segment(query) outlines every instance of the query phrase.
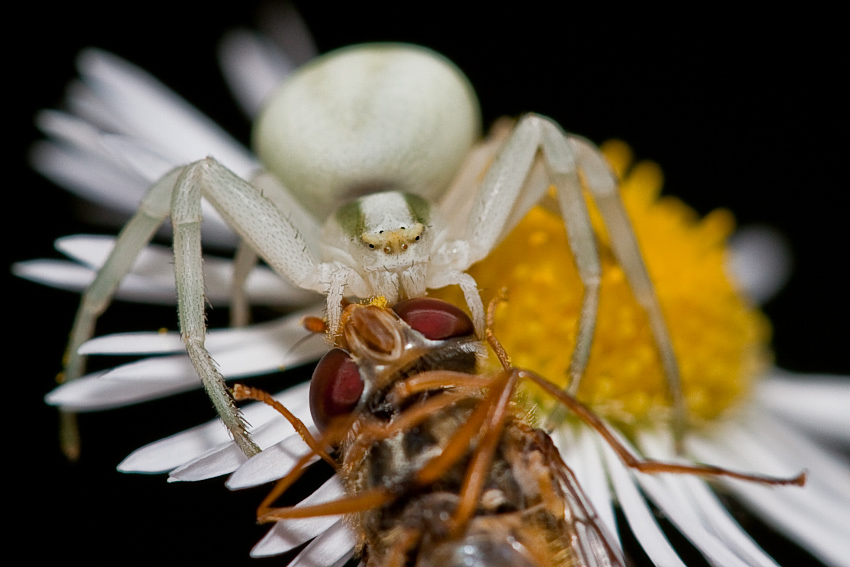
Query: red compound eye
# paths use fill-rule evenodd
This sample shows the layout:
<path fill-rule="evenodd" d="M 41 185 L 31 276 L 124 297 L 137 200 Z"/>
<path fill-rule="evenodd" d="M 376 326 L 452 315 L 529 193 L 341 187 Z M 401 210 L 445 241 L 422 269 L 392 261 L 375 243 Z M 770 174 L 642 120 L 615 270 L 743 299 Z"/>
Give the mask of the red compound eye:
<path fill-rule="evenodd" d="M 364 388 L 364 384 L 356 364 L 345 350 L 333 349 L 322 358 L 317 365 L 312 376 L 310 388 L 310 407 L 314 422 L 320 430 L 324 430 L 333 418 L 349 414 L 357 406 Z"/>
<path fill-rule="evenodd" d="M 392 308 L 398 316 L 414 329 L 420 332 L 427 338 L 433 340 L 439 340 L 470 335 L 474 333 L 474 326 L 469 316 L 457 307 L 449 303 L 438 299 L 422 297 L 410 299 L 399 302 Z"/>

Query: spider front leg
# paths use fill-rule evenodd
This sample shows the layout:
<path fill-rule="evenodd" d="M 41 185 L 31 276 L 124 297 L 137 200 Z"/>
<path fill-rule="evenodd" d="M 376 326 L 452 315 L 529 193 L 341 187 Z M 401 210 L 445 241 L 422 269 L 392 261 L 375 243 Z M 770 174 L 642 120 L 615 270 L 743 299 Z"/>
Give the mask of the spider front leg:
<path fill-rule="evenodd" d="M 288 221 L 297 227 L 300 234 L 306 243 L 319 242 L 320 227 L 315 220 L 273 176 L 265 171 L 257 174 L 252 178 L 251 183 L 262 196 L 270 200 L 278 210 L 286 212 Z M 246 240 L 240 239 L 233 261 L 233 277 L 231 286 L 230 325 L 234 327 L 242 327 L 248 324 L 250 316 L 248 299 L 245 290 L 245 284 L 253 269 L 257 266 L 259 259 L 259 254 Z M 311 253 L 318 254 L 318 249 L 311 248 Z"/>
<path fill-rule="evenodd" d="M 86 357 L 78 352 L 80 347 L 93 336 L 96 321 L 110 303 L 121 281 L 131 268 L 141 250 L 148 244 L 169 213 L 173 186 L 181 170 L 176 169 L 166 175 L 147 191 L 137 211 L 121 231 L 109 256 L 81 297 L 81 302 L 76 314 L 63 360 L 63 370 L 58 379 L 61 383 L 78 379 L 84 373 Z M 77 460 L 80 452 L 80 443 L 75 413 L 60 409 L 60 443 L 64 454 L 71 460 Z"/>
<path fill-rule="evenodd" d="M 239 177 L 211 158 L 186 166 L 175 184 L 171 207 L 171 217 L 174 230 L 174 254 L 180 330 L 188 355 L 219 415 L 244 453 L 250 456 L 260 451 L 253 442 L 220 372 L 204 345 L 206 327 L 201 242 L 201 196 L 206 197 L 248 245 L 278 273 L 299 287 L 330 292 L 321 274 L 326 264 L 317 264 L 299 226 L 274 203 L 263 195 L 263 191 Z"/>
<path fill-rule="evenodd" d="M 470 265 L 486 256 L 545 194 L 550 184 L 556 187 L 556 197 L 566 229 L 569 244 L 583 289 L 576 341 L 570 363 L 568 392 L 573 395 L 577 391 L 590 355 L 598 309 L 601 266 L 594 233 L 582 190 L 587 189 L 597 206 L 610 235 L 614 253 L 624 272 L 635 296 L 647 313 L 666 378 L 673 405 L 673 427 L 677 442 L 681 439 L 687 419 L 678 366 L 667 327 L 630 223 L 621 201 L 616 178 L 597 149 L 584 140 L 567 134 L 550 119 L 529 113 L 519 121 L 500 149 L 483 180 L 472 207 L 465 241 L 469 247 L 467 261 Z"/>
<path fill-rule="evenodd" d="M 201 244 L 201 197 L 206 197 L 236 231 L 251 250 L 245 263 L 236 269 L 236 285 L 240 285 L 258 255 L 283 277 L 301 288 L 329 293 L 331 286 L 323 275 L 328 269 L 326 264 L 316 264 L 309 240 L 317 242 L 318 226 L 278 185 L 257 175 L 257 187 L 240 178 L 213 159 L 209 158 L 174 170 L 153 185 L 146 194 L 138 210 L 120 233 L 108 258 L 83 296 L 69 342 L 63 375 L 67 381 L 80 377 L 84 369 L 84 357 L 78 354 L 79 347 L 92 337 L 96 320 L 109 304 L 118 286 L 156 230 L 170 214 L 174 231 L 174 259 L 180 329 L 189 357 L 217 411 L 236 442 L 247 456 L 258 452 L 214 362 L 204 346 L 205 334 L 205 305 Z M 63 450 L 73 459 L 79 452 L 79 442 L 73 417 L 65 412 L 62 427 Z"/>

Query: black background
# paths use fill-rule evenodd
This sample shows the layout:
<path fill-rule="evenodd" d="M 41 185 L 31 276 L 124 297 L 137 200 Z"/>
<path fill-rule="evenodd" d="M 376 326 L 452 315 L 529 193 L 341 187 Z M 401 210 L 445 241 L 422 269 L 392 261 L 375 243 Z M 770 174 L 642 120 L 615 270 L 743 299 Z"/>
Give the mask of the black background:
<path fill-rule="evenodd" d="M 705 213 L 718 206 L 733 209 L 741 224 L 767 223 L 781 229 L 792 244 L 796 270 L 787 288 L 765 307 L 775 324 L 776 360 L 781 367 L 800 372 L 850 373 L 846 352 L 848 311 L 844 165 L 846 89 L 838 77 L 846 74 L 846 57 L 839 52 L 838 15 L 822 12 L 744 14 L 736 11 L 673 12 L 605 7 L 591 13 L 564 8 L 555 13 L 532 2 L 479 12 L 454 5 L 370 5 L 315 2 L 300 6 L 322 52 L 355 42 L 389 40 L 424 44 L 450 57 L 466 72 L 477 89 L 486 121 L 531 110 L 551 116 L 567 129 L 599 142 L 615 136 L 629 142 L 639 157 L 659 161 L 666 175 L 666 189 Z M 13 536 L 8 547 L 44 560 L 79 559 L 95 565 L 135 559 L 170 564 L 188 560 L 212 564 L 282 564 L 281 559 L 250 560 L 246 553 L 266 530 L 253 524 L 253 511 L 266 489 L 230 494 L 219 479 L 197 484 L 166 484 L 164 476 L 121 475 L 114 466 L 134 448 L 213 416 L 201 393 L 127 409 L 81 416 L 84 450 L 81 462 L 69 465 L 57 451 L 55 412 L 40 401 L 52 387 L 78 296 L 6 277 L 7 303 L 13 308 L 7 322 L 5 390 L 6 426 L 4 466 Z M 6 178 L 5 263 L 54 255 L 51 242 L 59 235 L 110 230 L 86 225 L 73 217 L 73 199 L 26 167 L 26 148 L 39 137 L 31 121 L 36 109 L 60 105 L 64 85 L 73 77 L 75 52 L 89 44 L 109 49 L 146 68 L 246 142 L 250 129 L 230 99 L 215 65 L 215 43 L 225 29 L 254 22 L 257 4 L 249 1 L 225 10 L 200 2 L 169 3 L 157 1 L 105 10 L 81 2 L 50 8 L 32 3 L 9 19 L 5 84 L 7 165 L 14 174 Z M 99 332 L 177 326 L 174 309 L 118 305 L 103 318 Z M 790 566 L 798 550 L 749 519 L 744 519 L 769 551 Z"/>

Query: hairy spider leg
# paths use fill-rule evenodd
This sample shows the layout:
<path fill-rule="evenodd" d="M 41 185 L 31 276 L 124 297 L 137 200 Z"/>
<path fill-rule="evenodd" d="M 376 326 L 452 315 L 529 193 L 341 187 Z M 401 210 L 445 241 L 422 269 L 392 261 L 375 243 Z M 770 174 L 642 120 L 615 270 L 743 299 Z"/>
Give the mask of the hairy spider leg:
<path fill-rule="evenodd" d="M 599 255 L 583 192 L 586 188 L 596 204 L 611 238 L 613 251 L 625 274 L 636 299 L 647 313 L 666 379 L 673 407 L 673 431 L 679 448 L 688 422 L 678 365 L 668 329 L 631 225 L 620 198 L 617 179 L 597 149 L 584 139 L 567 134 L 552 120 L 536 114 L 527 114 L 521 118 L 496 155 L 486 174 L 471 209 L 468 233 L 465 238 L 469 245 L 469 265 L 481 259 L 514 227 L 530 208 L 544 197 L 551 183 L 555 186 L 557 200 L 567 233 L 569 243 L 583 288 L 576 340 L 568 372 L 570 380 L 567 391 L 574 395 L 577 391 L 590 355 L 598 308 L 601 271 Z M 563 417 L 563 409 L 556 409 L 550 424 Z M 541 164 L 547 175 L 540 175 Z"/>
<path fill-rule="evenodd" d="M 177 169 L 168 173 L 148 190 L 135 213 L 119 233 L 112 251 L 83 294 L 76 314 L 63 360 L 63 370 L 59 377 L 62 382 L 75 380 L 84 373 L 86 357 L 78 352 L 81 345 L 93 336 L 97 318 L 103 313 L 110 303 L 121 281 L 130 270 L 142 249 L 148 244 L 159 227 L 169 215 L 172 189 L 181 172 Z M 77 460 L 80 452 L 80 442 L 75 413 L 60 409 L 60 441 L 63 452 L 70 460 Z"/>
<path fill-rule="evenodd" d="M 201 197 L 207 198 L 245 242 L 279 274 L 302 288 L 324 291 L 330 278 L 324 277 L 305 238 L 318 230 L 296 206 L 281 210 L 281 205 L 291 206 L 291 198 L 273 187 L 274 181 L 264 174 L 256 177 L 257 186 L 240 178 L 211 157 L 180 168 L 174 169 L 152 185 L 145 195 L 139 208 L 119 235 L 105 263 L 83 295 L 66 352 L 64 378 L 70 381 L 80 376 L 84 368 L 84 357 L 78 354 L 79 347 L 93 335 L 96 319 L 108 306 L 119 284 L 160 225 L 170 216 L 174 234 L 174 257 L 180 331 L 188 354 L 216 410 L 242 451 L 249 457 L 260 450 L 251 439 L 241 415 L 225 385 L 224 379 L 204 345 L 206 326 L 201 244 Z M 67 454 L 73 456 L 79 453 L 79 439 L 71 416 L 63 418 L 63 445 Z M 239 289 L 254 261 L 249 254 L 247 259 L 238 263 L 235 278 Z M 330 291 L 340 296 L 352 270 L 337 274 L 337 286 Z"/>
<path fill-rule="evenodd" d="M 303 208 L 280 184 L 269 172 L 260 172 L 252 178 L 251 185 L 264 197 L 272 202 L 278 210 L 284 212 L 290 222 L 297 228 L 305 243 L 318 242 L 321 230 L 318 223 Z M 241 327 L 249 324 L 250 314 L 249 304 L 245 290 L 245 284 L 253 269 L 258 265 L 260 257 L 255 248 L 244 238 L 240 238 L 234 255 L 233 278 L 231 285 L 230 321 L 231 327 Z M 318 249 L 312 246 L 309 250 L 318 257 Z"/>

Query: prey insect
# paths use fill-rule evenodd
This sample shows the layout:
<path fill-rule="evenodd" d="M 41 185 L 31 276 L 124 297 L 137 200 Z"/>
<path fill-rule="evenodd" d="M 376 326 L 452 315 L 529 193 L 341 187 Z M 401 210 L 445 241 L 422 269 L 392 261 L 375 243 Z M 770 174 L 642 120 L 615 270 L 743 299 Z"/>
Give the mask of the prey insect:
<path fill-rule="evenodd" d="M 253 140 L 263 167 L 246 181 L 212 157 L 174 168 L 152 185 L 83 297 L 71 333 L 63 376 L 71 381 L 84 373 L 84 357 L 77 351 L 92 336 L 96 322 L 137 257 L 163 223 L 170 218 L 174 235 L 174 263 L 180 332 L 189 357 L 217 411 L 242 450 L 249 456 L 258 452 L 206 346 L 205 303 L 201 242 L 202 200 L 208 201 L 242 240 L 236 263 L 234 304 L 242 304 L 242 285 L 259 257 L 293 286 L 325 295 L 330 329 L 338 331 L 342 297 L 385 297 L 389 302 L 424 296 L 426 290 L 459 285 L 479 336 L 484 332 L 484 308 L 475 282 L 465 270 L 488 255 L 534 204 L 546 198 L 551 184 L 584 289 L 576 343 L 570 368 L 570 392 L 575 393 L 589 357 L 599 299 L 600 261 L 583 193 L 591 195 L 610 233 L 614 252 L 640 304 L 647 310 L 673 403 L 676 434 L 683 432 L 686 418 L 676 359 L 659 304 L 618 194 L 617 181 L 598 150 L 586 140 L 567 133 L 547 117 L 529 113 L 476 147 L 481 122 L 474 90 L 458 68 L 444 58 L 422 47 L 398 44 L 369 44 L 342 49 L 309 62 L 270 96 L 257 123 Z M 144 88 L 143 73 L 104 53 L 88 52 L 85 67 L 97 92 L 124 93 L 122 80 Z M 113 147 L 129 163 L 151 162 L 149 149 L 131 142 Z M 120 114 L 129 111 L 120 94 L 102 102 Z"/>
<path fill-rule="evenodd" d="M 455 306 L 438 300 L 422 298 L 405 301 L 390 309 L 375 305 L 352 304 L 346 308 L 336 346 L 317 366 L 311 385 L 311 408 L 321 436 L 317 438 L 266 393 L 237 384 L 235 394 L 238 399 L 257 399 L 275 406 L 294 424 L 312 450 L 278 483 L 257 511 L 261 523 L 328 515 L 348 514 L 365 565 L 373 567 L 434 566 L 626 566 L 620 546 L 606 528 L 547 433 L 531 425 L 513 398 L 517 384 L 525 379 L 537 384 L 579 419 L 594 428 L 628 466 L 640 472 L 723 476 L 767 484 L 804 484 L 805 475 L 786 479 L 739 473 L 710 466 L 696 466 L 637 459 L 593 412 L 535 372 L 514 368 L 492 331 L 493 302 L 488 313 L 487 342 L 496 354 L 502 369 L 494 374 L 476 373 L 476 364 L 486 345 L 474 336 L 472 321 Z M 275 508 L 274 503 L 299 477 L 316 454 L 334 466 L 348 494 L 341 499 L 322 504 Z M 330 447 L 337 447 L 337 458 L 330 457 Z"/>

